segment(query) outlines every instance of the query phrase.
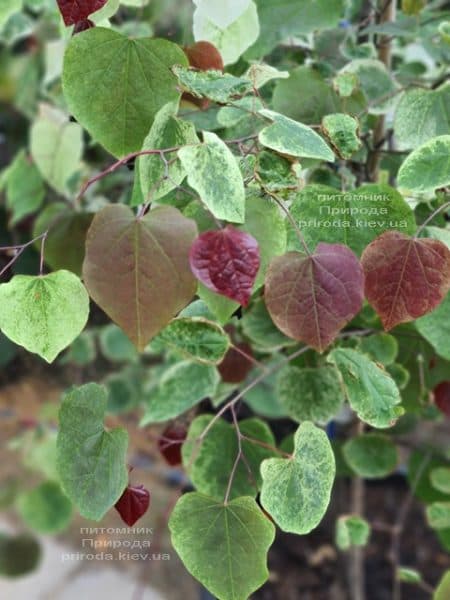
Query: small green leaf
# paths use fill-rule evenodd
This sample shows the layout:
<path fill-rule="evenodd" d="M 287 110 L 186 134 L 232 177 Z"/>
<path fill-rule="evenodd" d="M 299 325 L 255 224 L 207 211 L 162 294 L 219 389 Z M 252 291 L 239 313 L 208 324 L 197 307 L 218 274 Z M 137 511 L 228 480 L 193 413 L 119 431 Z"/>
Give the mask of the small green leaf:
<path fill-rule="evenodd" d="M 212 132 L 203 132 L 204 143 L 196 146 L 187 146 L 181 149 L 178 154 L 182 164 L 187 173 L 189 185 L 196 190 L 207 207 L 217 218 L 237 223 L 243 223 L 245 218 L 245 193 L 243 180 L 236 159 L 223 141 Z"/>
<path fill-rule="evenodd" d="M 442 502 L 438 501 L 432 503 L 426 507 L 426 516 L 428 524 L 434 529 L 445 529 L 450 528 L 450 502 Z"/>
<path fill-rule="evenodd" d="M 35 570 L 41 559 L 41 550 L 39 542 L 33 537 L 27 534 L 20 534 L 16 536 L 8 536 L 0 533 L 0 575 L 8 577 L 17 577 L 25 575 Z"/>
<path fill-rule="evenodd" d="M 59 477 L 64 491 L 72 502 L 76 505 L 81 515 L 89 519 L 100 520 L 113 505 L 117 502 L 128 482 L 126 459 L 128 436 L 127 432 L 121 428 L 105 431 L 103 421 L 107 404 L 107 395 L 105 387 L 90 383 L 74 389 L 63 398 L 59 415 L 59 431 L 57 441 L 58 457 L 57 461 Z"/>
<path fill-rule="evenodd" d="M 55 533 L 65 530 L 69 524 L 72 514 L 72 504 L 65 494 L 63 493 L 59 484 L 52 481 L 48 481 L 41 484 L 37 487 L 21 495 L 18 499 L 18 509 L 21 516 L 25 523 L 32 529 L 40 533 L 48 534 Z"/>
<path fill-rule="evenodd" d="M 443 135 L 433 138 L 425 143 L 411 153 L 402 164 L 398 173 L 398 186 L 405 189 L 416 192 L 431 192 L 438 188 L 444 187 L 450 184 L 450 135 Z"/>
<path fill-rule="evenodd" d="M 29 351 L 38 354 L 49 363 L 78 336 L 86 324 L 89 313 L 89 297 L 83 285 L 77 276 L 70 272 L 62 270 L 43 276 L 16 275 L 10 282 L 0 285 L 0 304 L 2 308 L 0 315 L 0 328 L 6 336 Z"/>
<path fill-rule="evenodd" d="M 322 120 L 322 128 L 325 135 L 334 149 L 342 159 L 348 159 L 359 150 L 362 144 L 358 134 L 359 128 L 359 124 L 356 119 L 346 114 L 340 113 L 326 115 Z"/>
<path fill-rule="evenodd" d="M 352 515 L 345 515 L 340 517 L 339 517 L 336 523 L 336 533 L 335 535 L 337 547 L 341 550 L 347 550 L 353 547 L 358 547 L 365 546 L 369 539 L 371 531 L 369 523 L 364 519 L 358 516 Z"/>
<path fill-rule="evenodd" d="M 22 150 L 16 157 L 6 173 L 6 201 L 8 209 L 12 212 L 11 221 L 11 225 L 14 225 L 22 220 L 26 216 L 38 210 L 42 204 L 45 194 L 45 189 L 42 178 L 39 171 L 33 162 L 26 155 Z"/>
<path fill-rule="evenodd" d="M 168 368 L 163 375 L 157 388 L 151 392 L 147 410 L 141 421 L 141 426 L 157 422 L 165 421 L 178 416 L 194 406 L 202 400 L 214 394 L 220 378 L 214 366 L 199 364 L 189 361 L 181 361 Z"/>
<path fill-rule="evenodd" d="M 393 379 L 385 371 L 363 354 L 355 350 L 347 348 L 337 348 L 328 355 L 328 361 L 336 365 L 342 376 L 347 397 L 351 407 L 355 410 L 361 420 L 374 427 L 381 428 L 390 428 L 404 411 L 399 405 L 401 401 L 400 393 Z"/>
<path fill-rule="evenodd" d="M 446 494 L 450 494 L 450 468 L 444 467 L 437 467 L 431 471 L 430 476 L 431 483 L 434 488 Z"/>
<path fill-rule="evenodd" d="M 188 358 L 201 363 L 210 364 L 217 364 L 222 361 L 230 345 L 230 341 L 225 331 L 217 324 L 201 318 L 176 318 L 154 338 L 153 343 L 160 344 L 180 352 Z"/>
<path fill-rule="evenodd" d="M 197 579 L 215 596 L 220 600 L 245 600 L 268 579 L 266 561 L 267 552 L 275 537 L 275 528 L 271 522 L 261 511 L 253 498 L 245 497 L 238 498 L 226 504 L 219 503 L 213 499 L 198 493 L 187 493 L 179 499 L 169 521 L 172 544 L 188 571 Z"/>
<path fill-rule="evenodd" d="M 316 427 L 311 423 L 306 421 L 300 425 L 295 435 L 294 441 L 295 449 L 291 459 L 273 458 L 263 461 L 261 469 L 263 481 L 261 493 L 261 504 L 283 531 L 300 534 L 307 534 L 318 525 L 325 513 L 329 503 L 331 490 L 335 474 L 335 462 L 333 453 L 326 433 Z"/>
<path fill-rule="evenodd" d="M 408 567 L 399 566 L 396 575 L 398 580 L 405 583 L 414 584 L 421 583 L 422 579 L 421 573 L 416 570 Z"/>
<path fill-rule="evenodd" d="M 132 362 L 136 360 L 139 354 L 131 341 L 119 327 L 112 323 L 101 328 L 99 336 L 100 349 L 105 358 L 106 358 L 112 362 Z"/>
<path fill-rule="evenodd" d="M 243 96 L 252 90 L 252 82 L 247 77 L 236 77 L 233 75 L 216 70 L 200 71 L 186 68 L 177 65 L 172 69 L 184 91 L 188 92 L 195 97 L 206 98 L 221 104 L 225 104 L 236 97 Z"/>
<path fill-rule="evenodd" d="M 350 439 L 343 445 L 343 454 L 346 461 L 355 473 L 361 477 L 370 478 L 379 478 L 387 476 L 395 470 L 398 462 L 398 453 L 395 445 L 390 438 L 384 435 L 376 433 L 366 433 Z"/>
<path fill-rule="evenodd" d="M 380 333 L 364 337 L 360 341 L 359 347 L 361 351 L 370 355 L 373 360 L 386 366 L 392 364 L 397 357 L 399 348 L 397 339 L 392 335 L 385 333 Z"/>
<path fill-rule="evenodd" d="M 207 306 L 219 323 L 223 325 L 228 321 L 231 316 L 240 306 L 238 303 L 220 294 L 218 294 L 207 288 L 199 281 L 198 288 L 198 296 Z"/>
<path fill-rule="evenodd" d="M 237 432 L 234 426 L 220 419 L 214 423 L 201 443 L 196 442 L 197 439 L 211 422 L 214 417 L 210 415 L 200 415 L 191 424 L 186 441 L 182 447 L 183 463 L 195 488 L 200 492 L 220 501 L 224 499 L 235 461 L 239 451 Z M 244 439 L 242 443 L 242 451 L 245 458 L 240 460 L 234 475 L 229 498 L 235 498 L 241 496 L 256 496 L 261 485 L 261 477 L 259 473 L 259 468 L 263 459 L 273 456 L 273 451 L 265 447 Z M 267 424 L 256 418 L 239 421 L 239 429 L 242 435 L 270 446 L 275 446 L 275 440 Z"/>
<path fill-rule="evenodd" d="M 431 344 L 438 355 L 450 361 L 450 321 L 449 317 L 450 311 L 450 292 L 440 305 L 436 309 L 424 316 L 418 319 L 414 322 L 414 326 L 423 337 Z"/>
<path fill-rule="evenodd" d="M 310 158 L 334 162 L 335 158 L 334 153 L 320 136 L 309 127 L 273 111 L 265 109 L 261 109 L 258 113 L 272 121 L 272 124 L 262 129 L 259 135 L 259 140 L 261 144 L 278 152 L 301 158 Z"/>
<path fill-rule="evenodd" d="M 338 413 L 344 399 L 343 393 L 338 372 L 333 368 L 328 367 L 310 368 L 301 368 L 294 366 L 288 366 L 279 373 L 277 384 L 277 394 L 280 402 L 290 417 L 299 422 L 307 420 L 320 423 L 326 423 Z"/>

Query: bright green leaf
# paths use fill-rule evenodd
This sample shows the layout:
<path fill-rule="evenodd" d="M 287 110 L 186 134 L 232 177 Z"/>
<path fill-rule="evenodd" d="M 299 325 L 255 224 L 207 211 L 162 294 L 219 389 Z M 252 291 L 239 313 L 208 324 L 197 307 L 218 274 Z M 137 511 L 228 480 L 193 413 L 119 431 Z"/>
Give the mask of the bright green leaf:
<path fill-rule="evenodd" d="M 426 515 L 428 524 L 434 529 L 445 529 L 450 528 L 450 502 L 434 502 L 426 507 Z"/>
<path fill-rule="evenodd" d="M 438 137 L 433 138 L 413 151 L 402 164 L 398 173 L 398 183 L 399 187 L 416 192 L 431 192 L 438 188 L 444 187 L 450 184 L 450 135 L 443 135 Z"/>
<path fill-rule="evenodd" d="M 431 483 L 434 488 L 446 494 L 450 494 L 450 468 L 444 467 L 437 467 L 431 471 L 430 476 Z"/>
<path fill-rule="evenodd" d="M 397 339 L 391 335 L 383 332 L 377 334 L 371 335 L 361 338 L 359 346 L 360 350 L 368 354 L 377 362 L 386 366 L 392 364 L 397 357 L 399 348 Z"/>

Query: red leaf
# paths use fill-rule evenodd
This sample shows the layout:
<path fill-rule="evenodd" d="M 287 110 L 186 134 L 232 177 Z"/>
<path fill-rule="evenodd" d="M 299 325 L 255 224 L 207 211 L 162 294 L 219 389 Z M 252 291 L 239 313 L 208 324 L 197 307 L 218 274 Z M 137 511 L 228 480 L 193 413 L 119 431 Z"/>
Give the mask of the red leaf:
<path fill-rule="evenodd" d="M 246 358 L 239 351 L 232 347 L 227 352 L 223 360 L 217 367 L 223 381 L 227 383 L 239 383 L 245 380 L 248 374 L 253 367 L 252 362 Z M 236 343 L 235 346 L 246 354 L 253 357 L 252 349 L 250 345 L 246 343 Z"/>
<path fill-rule="evenodd" d="M 185 441 L 187 434 L 186 428 L 180 425 L 172 424 L 165 429 L 158 440 L 159 451 L 169 465 L 174 466 L 180 465 L 182 461 L 181 448 L 183 442 Z"/>
<path fill-rule="evenodd" d="M 133 486 L 129 484 L 115 505 L 116 510 L 118 511 L 123 521 L 130 527 L 134 525 L 148 510 L 150 502 L 150 492 L 141 485 Z"/>
<path fill-rule="evenodd" d="M 434 397 L 434 401 L 436 405 L 443 414 L 450 418 L 450 381 L 445 381 L 440 383 L 435 387 L 433 391 Z"/>
<path fill-rule="evenodd" d="M 445 297 L 450 287 L 450 250 L 440 241 L 433 239 L 416 239 L 395 231 L 388 231 L 379 236 L 364 250 L 361 260 L 365 276 L 365 295 L 380 317 L 386 331 L 401 323 L 411 321 L 433 310 Z"/>
<path fill-rule="evenodd" d="M 68 26 L 85 20 L 92 14 L 104 6 L 107 0 L 56 0 L 64 21 L 65 25 Z"/>
<path fill-rule="evenodd" d="M 225 228 L 217 231 L 209 231 L 202 234 L 197 238 L 191 248 L 190 255 L 190 264 L 192 272 L 205 286 L 213 291 L 238 302 L 244 306 L 248 304 L 260 264 L 260 253 L 258 243 L 252 236 L 229 225 Z"/>
<path fill-rule="evenodd" d="M 352 251 L 344 245 L 319 243 L 313 255 L 307 256 L 298 252 L 290 252 L 272 261 L 267 272 L 265 284 L 265 301 L 269 312 L 276 326 L 289 337 L 302 341 L 321 352 L 334 340 L 339 332 L 361 309 L 363 298 L 363 271 L 358 259 Z"/>
<path fill-rule="evenodd" d="M 219 51 L 214 45 L 206 41 L 199 41 L 192 45 L 183 49 L 188 58 L 190 66 L 203 71 L 211 70 L 211 69 L 223 71 L 224 67 L 223 60 Z"/>

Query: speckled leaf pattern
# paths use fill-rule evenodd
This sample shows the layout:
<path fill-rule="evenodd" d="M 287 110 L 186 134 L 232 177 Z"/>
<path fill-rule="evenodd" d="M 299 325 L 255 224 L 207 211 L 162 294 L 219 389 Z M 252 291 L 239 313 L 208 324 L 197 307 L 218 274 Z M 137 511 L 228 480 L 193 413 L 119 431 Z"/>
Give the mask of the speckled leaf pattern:
<path fill-rule="evenodd" d="M 399 187 L 416 192 L 431 192 L 438 188 L 444 187 L 450 184 L 450 135 L 444 135 L 433 138 L 416 149 L 408 156 L 401 166 L 398 173 L 397 182 Z"/>
<path fill-rule="evenodd" d="M 346 396 L 351 407 L 362 421 L 379 429 L 391 427 L 404 411 L 399 405 L 401 401 L 400 393 L 392 377 L 365 354 L 349 348 L 338 348 L 329 353 L 328 360 L 336 366 L 342 376 Z"/>
<path fill-rule="evenodd" d="M 398 324 L 414 320 L 431 311 L 442 302 L 450 288 L 450 250 L 442 242 L 432 239 L 415 239 L 398 232 L 385 232 L 371 243 L 364 251 L 361 259 L 365 277 L 365 294 L 368 301 L 378 313 L 386 330 L 390 330 Z"/>
<path fill-rule="evenodd" d="M 151 338 L 159 332 L 193 298 L 196 288 L 196 282 L 190 270 L 188 260 L 189 249 L 196 235 L 196 226 L 193 221 L 182 216 L 178 210 L 169 206 L 156 208 L 140 218 L 136 217 L 128 206 L 120 205 L 110 205 L 97 213 L 88 232 L 83 273 L 85 283 L 92 298 L 123 330 L 139 350 L 143 350 Z"/>
<path fill-rule="evenodd" d="M 37 354 L 50 363 L 79 335 L 86 325 L 89 313 L 89 298 L 86 290 L 78 277 L 72 273 L 62 270 L 43 276 L 16 275 L 10 282 L 0 285 L 0 329 L 9 338 L 29 351 Z"/>
<path fill-rule="evenodd" d="M 175 64 L 187 65 L 187 59 L 181 48 L 167 40 L 146 38 L 130 39 L 114 30 L 96 27 L 72 37 L 64 56 L 63 81 L 64 97 L 72 114 L 91 135 L 113 155 L 120 157 L 132 152 L 139 151 L 158 111 L 166 104 L 179 98 L 180 94 L 176 87 L 176 79 L 169 69 Z"/>
<path fill-rule="evenodd" d="M 306 343 L 321 353 L 335 338 L 339 332 L 361 309 L 363 298 L 363 275 L 361 266 L 357 258 L 350 249 L 342 245 L 321 243 L 317 246 L 315 254 L 307 256 L 298 252 L 290 252 L 273 260 L 268 269 L 265 285 L 265 300 L 267 308 L 275 324 L 285 335 Z"/>
<path fill-rule="evenodd" d="M 325 116 L 322 120 L 322 130 L 339 156 L 344 159 L 348 159 L 361 148 L 362 143 L 358 136 L 359 124 L 356 119 L 346 114 L 338 113 Z"/>
<path fill-rule="evenodd" d="M 307 534 L 318 525 L 322 519 L 328 506 L 335 475 L 335 459 L 330 443 L 325 432 L 318 428 L 310 422 L 304 421 L 297 430 L 294 437 L 294 451 L 292 457 L 287 459 L 279 458 L 266 459 L 261 466 L 261 472 L 263 480 L 261 495 L 261 503 L 264 508 L 274 519 L 277 524 L 283 531 L 299 534 Z"/>
<path fill-rule="evenodd" d="M 243 179 L 236 159 L 224 142 L 215 134 L 211 132 L 203 132 L 203 144 L 196 146 L 186 146 L 179 151 L 179 158 L 187 173 L 189 185 L 197 191 L 201 199 L 216 218 L 236 223 L 243 223 L 245 219 L 245 193 Z"/>
<path fill-rule="evenodd" d="M 269 574 L 267 567 L 267 552 L 275 538 L 275 526 L 262 512 L 253 498 L 247 497 L 238 498 L 226 504 L 220 503 L 211 498 L 198 493 L 187 493 L 179 499 L 169 521 L 172 544 L 188 571 L 206 587 L 218 600 L 245 600 L 267 580 Z"/>
<path fill-rule="evenodd" d="M 59 477 L 64 490 L 69 498 L 77 507 L 81 515 L 89 519 L 100 520 L 121 496 L 128 482 L 128 473 L 126 463 L 128 440 L 128 433 L 120 427 L 106 432 L 103 422 L 107 404 L 107 393 L 104 387 L 93 383 L 89 383 L 72 390 L 63 398 L 59 414 L 59 429 L 57 441 L 57 464 Z"/>

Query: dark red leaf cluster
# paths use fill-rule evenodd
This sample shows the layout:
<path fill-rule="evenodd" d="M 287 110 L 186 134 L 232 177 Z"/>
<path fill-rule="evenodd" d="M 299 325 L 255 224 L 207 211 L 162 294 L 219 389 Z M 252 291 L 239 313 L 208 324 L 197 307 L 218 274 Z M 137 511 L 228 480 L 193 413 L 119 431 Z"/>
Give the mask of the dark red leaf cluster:
<path fill-rule="evenodd" d="M 158 447 L 161 454 L 169 465 L 174 466 L 180 465 L 182 461 L 181 448 L 183 442 L 185 441 L 187 434 L 186 428 L 180 424 L 170 424 L 162 433 L 158 440 Z"/>

